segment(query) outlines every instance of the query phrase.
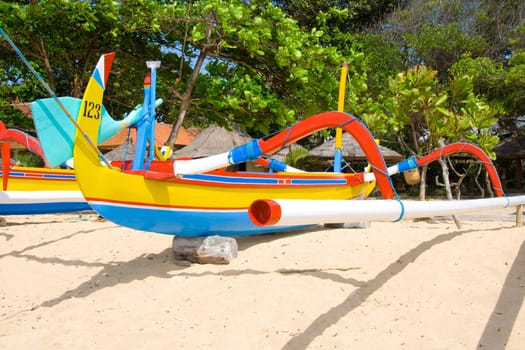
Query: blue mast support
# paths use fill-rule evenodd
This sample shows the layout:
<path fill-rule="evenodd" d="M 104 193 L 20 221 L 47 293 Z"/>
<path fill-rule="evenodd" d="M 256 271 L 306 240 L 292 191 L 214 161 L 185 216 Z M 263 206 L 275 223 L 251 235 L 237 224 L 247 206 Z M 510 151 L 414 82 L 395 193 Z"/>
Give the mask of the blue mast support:
<path fill-rule="evenodd" d="M 135 157 L 130 168 L 133 170 L 143 170 L 144 168 L 148 169 L 150 162 L 154 157 L 155 137 L 155 125 L 156 105 L 155 96 L 156 92 L 155 88 L 156 80 L 156 68 L 160 67 L 160 61 L 147 61 L 146 64 L 151 71 L 146 77 L 144 81 L 144 97 L 142 115 L 140 122 L 137 125 L 137 135 Z M 147 158 L 146 166 L 144 166 L 144 162 L 146 159 L 146 152 L 149 141 L 149 154 Z"/>
<path fill-rule="evenodd" d="M 150 128 L 149 151 L 149 155 L 147 163 L 146 168 L 149 168 L 150 161 L 154 159 L 155 149 L 155 136 L 156 114 L 156 102 L 155 104 L 156 96 L 156 70 L 160 67 L 161 61 L 146 61 L 146 67 L 150 68 L 151 74 L 150 102 L 149 109 L 150 107 L 150 115 L 151 123 Z"/>
<path fill-rule="evenodd" d="M 340 148 L 336 148 L 334 154 L 334 158 L 333 171 L 336 173 L 341 173 L 342 171 L 342 152 Z"/>
<path fill-rule="evenodd" d="M 151 79 L 149 73 L 144 80 L 144 99 L 143 104 L 142 115 L 140 120 L 137 124 L 137 133 L 136 146 L 135 157 L 132 163 L 131 168 L 133 170 L 143 170 L 144 166 L 144 163 L 146 147 L 149 136 L 151 134 L 150 129 L 151 126 L 150 109 L 148 106 L 150 105 L 151 85 Z"/>

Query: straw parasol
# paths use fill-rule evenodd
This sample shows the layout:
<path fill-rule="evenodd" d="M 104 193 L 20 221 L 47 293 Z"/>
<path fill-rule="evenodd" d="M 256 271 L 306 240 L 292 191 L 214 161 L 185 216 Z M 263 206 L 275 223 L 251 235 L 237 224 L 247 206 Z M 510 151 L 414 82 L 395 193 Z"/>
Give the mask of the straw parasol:
<path fill-rule="evenodd" d="M 494 147 L 494 152 L 496 153 L 497 159 L 525 159 L 525 135 L 516 135 L 518 136 L 513 136 L 509 138 L 502 141 Z"/>
<path fill-rule="evenodd" d="M 342 155 L 344 159 L 351 161 L 366 160 L 366 155 L 356 140 L 348 133 L 343 133 L 342 144 Z M 334 157 L 335 143 L 335 138 L 334 138 L 316 147 L 309 151 L 309 155 L 324 159 L 329 159 Z M 379 145 L 379 149 L 385 160 L 400 160 L 404 157 L 397 152 L 386 147 Z"/>
<path fill-rule="evenodd" d="M 212 125 L 202 131 L 186 146 L 174 152 L 173 158 L 189 157 L 193 158 L 210 156 L 226 152 L 235 147 L 243 145 L 252 140 L 252 137 L 251 137 L 237 126 L 232 127 L 232 131 L 216 125 Z"/>
<path fill-rule="evenodd" d="M 116 160 L 132 160 L 134 159 L 135 151 L 135 146 L 133 143 L 129 142 L 124 142 L 112 150 L 108 152 L 104 155 L 107 159 L 111 161 Z"/>
<path fill-rule="evenodd" d="M 516 135 L 504 140 L 494 147 L 494 151 L 496 154 L 496 161 L 505 160 L 511 160 L 514 164 L 510 167 L 514 169 L 514 187 L 518 188 L 522 188 L 523 180 L 523 172 L 522 167 L 523 159 L 525 159 L 525 135 Z M 502 178 L 507 178 L 507 174 L 511 174 L 511 170 L 504 166 L 502 173 Z"/>

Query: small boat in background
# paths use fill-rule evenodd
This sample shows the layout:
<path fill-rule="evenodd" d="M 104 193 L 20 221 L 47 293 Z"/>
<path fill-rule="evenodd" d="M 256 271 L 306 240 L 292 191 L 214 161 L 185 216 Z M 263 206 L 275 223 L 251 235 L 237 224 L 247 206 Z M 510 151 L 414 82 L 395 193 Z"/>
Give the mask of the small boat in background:
<path fill-rule="evenodd" d="M 0 120 L 0 142 L 2 150 L 2 163 L 0 169 L 0 173 L 2 177 L 2 191 L 0 191 L 0 215 L 42 214 L 83 211 L 91 209 L 81 193 L 73 169 L 63 169 L 32 167 L 28 167 L 11 164 L 10 151 L 10 142 L 15 142 L 22 145 L 32 152 L 44 158 L 40 145 L 37 139 L 21 131 L 14 129 L 7 129 Z"/>

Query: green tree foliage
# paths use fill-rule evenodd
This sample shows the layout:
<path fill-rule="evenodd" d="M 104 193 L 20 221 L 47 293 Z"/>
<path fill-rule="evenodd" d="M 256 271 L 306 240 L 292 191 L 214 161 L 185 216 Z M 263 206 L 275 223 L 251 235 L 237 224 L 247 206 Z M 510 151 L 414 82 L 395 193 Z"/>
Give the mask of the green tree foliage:
<path fill-rule="evenodd" d="M 381 34 L 390 40 L 398 43 L 406 67 L 420 64 L 424 64 L 437 71 L 441 81 L 445 81 L 448 68 L 462 56 L 465 52 L 469 52 L 476 56 L 482 55 L 487 51 L 489 44 L 476 29 L 475 20 L 482 9 L 478 1 L 446 0 L 442 1 L 424 0 L 413 0 L 407 6 L 393 13 L 379 29 Z"/>
<path fill-rule="evenodd" d="M 197 2 L 162 7 L 161 29 L 166 39 L 166 45 L 174 50 L 180 51 L 181 67 L 192 67 L 179 73 L 181 82 L 171 89 L 173 103 L 178 105 L 172 117 L 177 119 L 175 131 L 182 123 L 187 113 L 194 120 L 222 122 L 232 121 L 250 130 L 266 133 L 289 124 L 299 118 L 336 106 L 334 98 L 337 91 L 337 70 L 345 58 L 335 48 L 321 45 L 319 39 L 324 33 L 314 29 L 305 33 L 298 25 L 296 21 L 284 14 L 280 8 L 264 1 L 253 1 L 248 4 L 243 1 L 215 1 Z M 196 76 L 195 72 L 204 73 Z"/>
<path fill-rule="evenodd" d="M 290 1 L 273 1 L 280 6 L 289 15 L 296 19 L 302 27 L 308 28 L 309 31 L 313 28 L 321 28 L 324 30 L 333 30 L 333 32 L 345 33 L 356 32 L 368 27 L 373 23 L 381 22 L 386 16 L 400 6 L 407 2 L 406 0 L 377 0 L 339 1 L 313 0 L 309 1 L 299 0 L 292 0 Z"/>
<path fill-rule="evenodd" d="M 496 1 L 496 0 L 473 1 L 453 0 L 412 0 L 406 6 L 396 11 L 378 28 L 382 35 L 398 42 L 404 56 L 407 66 L 423 63 L 438 71 L 441 82 L 446 80 L 447 71 L 463 54 L 468 53 L 475 57 L 489 57 L 499 62 L 506 60 L 523 45 L 520 28 L 523 24 L 523 14 L 525 10 L 525 4 L 519 0 Z"/>
<path fill-rule="evenodd" d="M 360 115 L 375 133 L 387 138 L 395 123 L 389 117 L 388 105 L 389 77 L 395 77 L 398 73 L 422 64 L 437 72 L 438 81 L 433 89 L 444 91 L 455 78 L 449 70 L 466 54 L 474 58 L 487 59 L 491 62 L 504 62 L 501 68 L 505 73 L 498 72 L 491 80 L 488 73 L 485 78 L 491 81 L 491 86 L 499 85 L 497 89 L 484 88 L 480 77 L 473 80 L 474 94 L 483 96 L 490 104 L 492 114 L 495 110 L 501 113 L 500 124 L 515 124 L 517 116 L 524 114 L 517 105 L 523 106 L 519 74 L 511 74 L 514 78 L 507 78 L 512 66 L 515 72 L 519 72 L 520 51 L 525 43 L 523 20 L 525 2 L 516 0 L 497 1 L 493 0 L 474 1 L 452 0 L 413 0 L 383 2 L 369 1 L 347 2 L 285 1 L 282 7 L 308 29 L 314 27 L 323 29 L 325 42 L 339 48 L 343 54 L 351 51 L 365 53 L 362 76 L 366 76 L 367 91 L 351 91 L 357 95 L 357 108 L 351 111 Z M 482 71 L 476 72 L 474 68 L 470 73 L 477 78 Z M 375 16 L 373 9 L 380 9 L 381 15 Z M 356 18 L 367 18 L 363 22 Z"/>
<path fill-rule="evenodd" d="M 399 141 L 410 153 L 419 155 L 438 147 L 443 144 L 461 141 L 468 141 L 478 144 L 493 157 L 492 149 L 499 139 L 492 134 L 491 128 L 496 121 L 494 117 L 495 111 L 486 103 L 474 94 L 473 89 L 472 78 L 465 75 L 456 75 L 446 88 L 438 83 L 437 72 L 422 65 L 418 65 L 390 79 L 390 96 L 386 101 L 386 107 L 389 112 L 389 116 L 385 122 L 389 122 L 393 132 L 397 132 Z M 420 198 L 425 199 L 426 177 L 426 167 L 424 167 L 420 187 Z M 448 184 L 448 171 L 445 161 L 440 161 L 445 179 Z"/>
<path fill-rule="evenodd" d="M 485 55 L 499 62 L 506 60 L 519 50 L 525 49 L 524 30 L 525 2 L 521 0 L 483 0 L 478 2 L 481 9 L 477 14 L 475 24 L 476 28 L 479 33 L 489 45 Z"/>
<path fill-rule="evenodd" d="M 387 101 L 386 107 L 390 116 L 389 121 L 393 131 L 398 133 L 400 142 L 413 154 L 420 154 L 435 148 L 442 142 L 448 143 L 462 141 L 468 141 L 478 144 L 489 153 L 499 139 L 492 134 L 492 128 L 496 121 L 494 116 L 496 111 L 474 93 L 473 80 L 471 76 L 459 74 L 453 77 L 447 86 L 443 86 L 438 83 L 436 71 L 420 65 L 398 74 L 395 78 L 390 79 L 390 91 L 391 95 Z M 403 132 L 407 127 L 410 133 Z"/>
<path fill-rule="evenodd" d="M 441 108 L 448 97 L 446 94 L 437 92 L 437 87 L 436 72 L 423 65 L 420 65 L 398 74 L 395 78 L 391 78 L 389 82 L 390 96 L 385 106 L 389 113 L 388 121 L 392 129 L 391 131 L 398 133 L 399 140 L 406 150 L 413 154 L 420 154 L 433 148 L 436 146 L 436 135 L 431 135 L 431 129 L 436 129 L 435 124 L 441 117 L 442 112 Z M 409 133 L 404 132 L 405 128 L 410 129 Z"/>
<path fill-rule="evenodd" d="M 256 132 L 267 133 L 305 116 L 336 107 L 338 69 L 345 59 L 336 48 L 320 44 L 319 38 L 324 34 L 318 30 L 302 31 L 295 20 L 285 15 L 281 8 L 265 1 L 242 1 L 172 2 L 139 0 L 131 2 L 117 2 L 109 0 L 91 1 L 41 0 L 37 2 L 0 2 L 2 25 L 40 73 L 58 95 L 80 96 L 98 55 L 115 50 L 117 54 L 105 101 L 106 106 L 114 116 L 119 116 L 142 101 L 142 81 L 146 71 L 144 62 L 149 59 L 161 60 L 162 64 L 158 74 L 158 96 L 165 100 L 162 109 L 167 122 L 176 122 L 173 137 L 187 114 L 191 116 L 189 124 L 223 123 L 234 122 Z M 14 96 L 27 102 L 45 96 L 6 43 L 1 42 L 1 51 L 7 58 L 1 64 L 4 75 L 15 72 L 16 76 L 2 86 L 4 107 L 12 104 Z"/>
<path fill-rule="evenodd" d="M 414 153 L 424 150 L 438 139 L 452 139 L 455 135 L 472 140 L 483 135 L 472 130 L 486 130 L 485 120 L 491 120 L 494 110 L 498 111 L 499 123 L 508 131 L 524 113 L 523 102 L 523 3 L 517 0 L 497 1 L 422 0 L 374 1 L 272 1 L 210 0 L 205 2 L 140 0 L 121 2 L 109 0 L 89 1 L 41 0 L 37 1 L 0 1 L 0 23 L 58 95 L 80 96 L 98 55 L 115 50 L 117 54 L 105 102 L 112 115 L 118 117 L 142 101 L 142 83 L 147 70 L 145 60 L 162 60 L 158 75 L 157 95 L 165 100 L 161 108 L 165 121 L 175 124 L 173 138 L 180 125 L 239 124 L 256 136 L 272 132 L 299 119 L 321 111 L 336 109 L 339 71 L 344 60 L 349 64 L 345 110 L 365 120 L 374 133 L 384 139 L 392 139 L 392 135 Z M 22 118 L 10 106 L 18 101 L 28 101 L 48 96 L 3 39 L 0 43 L 2 81 L 0 87 L 1 114 L 8 126 L 22 125 Z M 463 119 L 459 124 L 451 120 L 458 115 L 472 115 L 471 120 Z M 490 112 L 479 105 L 476 99 L 489 102 Z M 492 144 L 494 139 L 487 136 L 486 146 Z"/>
<path fill-rule="evenodd" d="M 94 2 L 81 1 L 41 0 L 37 2 L 17 1 L 0 1 L 1 25 L 50 87 L 59 96 L 81 96 L 93 68 L 100 54 L 117 50 L 119 59 L 118 65 L 126 69 L 114 70 L 111 84 L 106 95 L 106 103 L 113 115 L 117 117 L 128 111 L 138 103 L 141 96 L 143 74 L 134 74 L 139 71 L 143 72 L 145 54 L 156 48 L 147 44 L 151 33 L 149 22 L 135 23 L 130 27 L 129 21 L 118 2 L 107 0 Z M 11 47 L 2 39 L 0 43 L 0 51 L 2 55 L 1 68 L 4 73 L 2 81 L 2 115 L 9 115 L 8 106 L 17 101 L 29 102 L 38 98 L 47 97 L 47 93 L 36 81 Z M 132 33 L 129 28 L 136 28 Z"/>
<path fill-rule="evenodd" d="M 456 75 L 451 77 L 448 87 L 448 109 L 441 108 L 441 112 L 444 117 L 436 121 L 436 129 L 431 132 L 447 142 L 467 141 L 474 143 L 482 147 L 492 158 L 496 158 L 492 150 L 499 140 L 494 134 L 493 127 L 497 121 L 495 117 L 496 111 L 482 98 L 474 92 L 473 78 L 468 75 Z"/>
<path fill-rule="evenodd" d="M 473 58 L 467 55 L 465 56 L 454 65 L 451 71 L 452 75 L 465 75 L 472 78 L 474 92 L 485 97 L 492 108 L 497 111 L 498 119 L 498 125 L 501 133 L 508 134 L 514 134 L 520 132 L 519 120 L 525 115 L 525 51 L 518 51 L 509 59 L 508 64 L 498 63 L 487 57 Z"/>
<path fill-rule="evenodd" d="M 374 133 L 386 137 L 387 129 L 383 123 L 385 112 L 382 107 L 385 94 L 388 90 L 388 77 L 393 76 L 405 68 L 399 53 L 399 47 L 397 42 L 368 29 L 370 28 L 381 27 L 381 23 L 400 6 L 404 6 L 407 1 L 403 0 L 377 1 L 308 1 L 301 0 L 278 2 L 288 14 L 298 21 L 301 26 L 307 30 L 318 29 L 322 30 L 323 35 L 320 39 L 324 45 L 334 46 L 349 60 L 348 89 L 345 100 L 345 110 L 365 120 Z"/>

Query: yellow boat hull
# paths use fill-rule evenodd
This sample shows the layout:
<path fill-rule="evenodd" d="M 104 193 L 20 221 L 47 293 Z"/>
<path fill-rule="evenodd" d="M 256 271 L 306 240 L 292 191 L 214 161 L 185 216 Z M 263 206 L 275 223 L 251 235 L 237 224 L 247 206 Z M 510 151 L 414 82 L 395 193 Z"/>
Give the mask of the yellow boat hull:
<path fill-rule="evenodd" d="M 312 174 L 294 173 L 235 173 L 215 172 L 176 176 L 166 179 L 159 179 L 154 171 L 136 171 L 132 173 L 115 168 L 103 163 L 96 147 L 101 120 L 102 98 L 113 55 L 102 56 L 87 86 L 77 119 L 79 124 L 75 138 L 74 159 L 76 176 L 82 192 L 90 205 L 105 218 L 123 226 L 145 231 L 184 236 L 223 235 L 231 236 L 290 230 L 292 227 L 261 227 L 251 223 L 247 210 L 254 200 L 266 198 L 299 199 L 350 199 L 367 197 L 376 182 L 365 182 L 362 175 L 325 173 Z"/>
<path fill-rule="evenodd" d="M 7 185 L 6 190 L 0 192 L 0 215 L 44 214 L 80 211 L 91 209 L 81 193 L 73 171 L 69 170 L 14 166 L 10 168 L 7 180 Z M 0 170 L 1 176 L 5 175 Z"/>

